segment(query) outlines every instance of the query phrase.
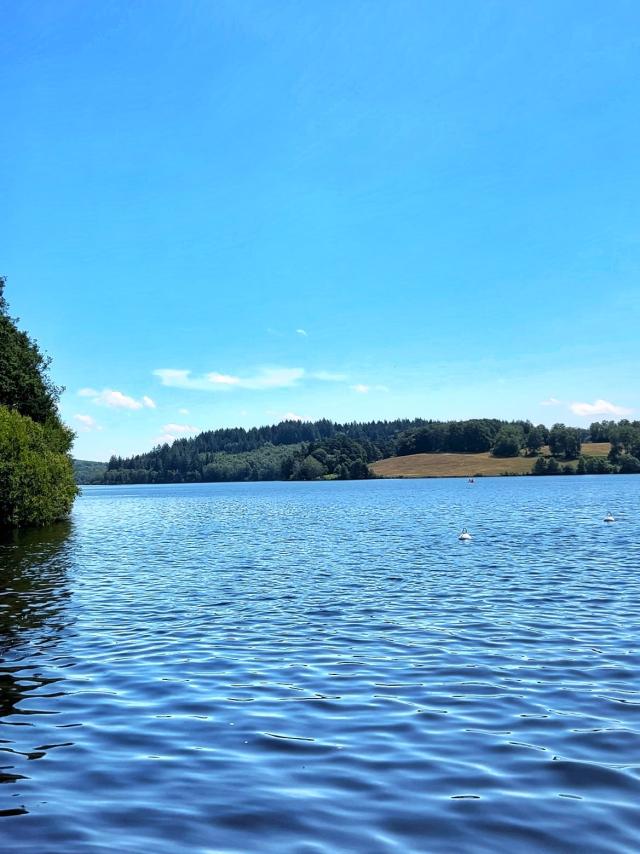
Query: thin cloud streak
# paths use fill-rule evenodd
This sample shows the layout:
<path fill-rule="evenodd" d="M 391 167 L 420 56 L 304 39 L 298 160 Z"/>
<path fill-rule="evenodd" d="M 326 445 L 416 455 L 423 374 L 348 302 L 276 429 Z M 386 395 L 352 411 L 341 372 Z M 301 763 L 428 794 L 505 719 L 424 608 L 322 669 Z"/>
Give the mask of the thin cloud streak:
<path fill-rule="evenodd" d="M 346 382 L 348 379 L 348 375 L 343 373 L 333 372 L 320 370 L 310 373 L 310 378 L 324 382 Z"/>
<path fill-rule="evenodd" d="M 158 377 L 164 386 L 184 389 L 206 391 L 228 391 L 232 389 L 259 390 L 295 387 L 305 380 L 342 383 L 348 380 L 347 374 L 320 370 L 309 373 L 304 369 L 297 367 L 292 368 L 274 366 L 258 368 L 255 374 L 247 376 L 233 375 L 215 371 L 194 376 L 190 370 L 170 368 L 157 369 L 153 371 L 154 376 Z"/>
<path fill-rule="evenodd" d="M 169 423 L 162 426 L 163 433 L 156 438 L 155 442 L 161 444 L 172 442 L 179 438 L 182 438 L 188 435 L 192 435 L 201 432 L 200 428 L 194 425 L 174 423 Z"/>
<path fill-rule="evenodd" d="M 90 398 L 94 404 L 111 408 L 133 410 L 139 410 L 145 408 L 156 408 L 155 402 L 149 397 L 145 395 L 139 400 L 125 394 L 118 390 L 106 388 L 100 391 L 90 388 L 83 388 L 78 391 L 78 396 L 83 397 Z"/>
<path fill-rule="evenodd" d="M 378 384 L 372 386 L 364 384 L 356 384 L 351 386 L 352 390 L 360 394 L 366 394 L 372 391 L 388 392 L 390 390 L 387 386 Z"/>
<path fill-rule="evenodd" d="M 334 371 L 318 370 L 309 372 L 299 367 L 264 366 L 256 370 L 254 374 L 244 376 L 214 371 L 195 376 L 189 369 L 162 368 L 153 371 L 154 376 L 158 377 L 163 385 L 167 387 L 210 392 L 228 392 L 234 389 L 251 390 L 272 390 L 298 387 L 308 381 L 315 381 L 325 383 L 347 384 L 349 380 L 348 374 Z M 349 386 L 354 391 L 361 394 L 372 392 L 388 392 L 390 388 L 381 384 L 370 385 L 361 383 Z"/>
<path fill-rule="evenodd" d="M 101 425 L 99 425 L 91 415 L 80 414 L 76 414 L 73 419 L 80 425 L 78 429 L 82 432 L 100 431 L 103 429 Z"/>

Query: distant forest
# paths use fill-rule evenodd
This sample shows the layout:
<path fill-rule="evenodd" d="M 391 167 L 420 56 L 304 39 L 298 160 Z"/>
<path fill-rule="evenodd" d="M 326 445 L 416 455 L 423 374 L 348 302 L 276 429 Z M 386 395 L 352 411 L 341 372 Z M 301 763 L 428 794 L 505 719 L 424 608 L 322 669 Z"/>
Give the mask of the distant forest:
<path fill-rule="evenodd" d="M 386 457 L 422 453 L 474 453 L 489 452 L 496 457 L 537 456 L 546 446 L 554 460 L 580 460 L 583 442 L 610 442 L 612 447 L 608 458 L 596 472 L 640 471 L 640 421 L 596 422 L 587 429 L 555 424 L 551 429 L 525 421 L 507 421 L 496 419 L 477 419 L 445 422 L 419 419 L 340 424 L 324 419 L 314 422 L 284 421 L 276 425 L 248 429 L 241 428 L 219 429 L 158 446 L 146 453 L 126 458 L 112 456 L 103 473 L 96 471 L 94 482 L 111 484 L 297 480 L 336 479 L 365 479 L 373 477 L 368 464 Z M 541 463 L 536 474 L 555 473 L 555 464 L 548 472 Z M 592 464 L 588 460 L 577 468 L 586 472 Z"/>
<path fill-rule="evenodd" d="M 85 484 L 100 483 L 107 468 L 107 463 L 74 459 L 72 461 L 75 480 L 77 484 Z"/>

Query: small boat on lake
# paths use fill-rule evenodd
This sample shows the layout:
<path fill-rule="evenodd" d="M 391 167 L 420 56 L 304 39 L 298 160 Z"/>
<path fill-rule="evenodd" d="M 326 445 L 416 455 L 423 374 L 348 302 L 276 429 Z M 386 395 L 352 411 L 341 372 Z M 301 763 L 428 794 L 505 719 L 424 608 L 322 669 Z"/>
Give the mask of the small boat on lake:
<path fill-rule="evenodd" d="M 461 541 L 467 541 L 472 539 L 472 535 L 468 532 L 466 528 L 464 528 L 457 538 Z"/>
<path fill-rule="evenodd" d="M 610 523 L 615 521 L 615 518 L 609 511 L 602 521 Z"/>

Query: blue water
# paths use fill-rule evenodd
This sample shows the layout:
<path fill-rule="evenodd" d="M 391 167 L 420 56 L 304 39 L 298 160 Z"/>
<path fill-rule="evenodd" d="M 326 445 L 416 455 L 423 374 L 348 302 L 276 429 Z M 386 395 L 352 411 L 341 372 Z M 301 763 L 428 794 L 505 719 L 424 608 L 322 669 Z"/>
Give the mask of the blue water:
<path fill-rule="evenodd" d="M 69 524 L 8 539 L 0 546 L 0 850 L 23 852 L 267 852 L 313 854 L 336 852 L 637 852 L 640 848 L 640 476 L 456 480 L 196 485 L 85 488 Z M 474 535 L 470 544 L 456 540 L 463 525 Z M 611 526 L 601 521 L 608 509 L 617 517 Z"/>

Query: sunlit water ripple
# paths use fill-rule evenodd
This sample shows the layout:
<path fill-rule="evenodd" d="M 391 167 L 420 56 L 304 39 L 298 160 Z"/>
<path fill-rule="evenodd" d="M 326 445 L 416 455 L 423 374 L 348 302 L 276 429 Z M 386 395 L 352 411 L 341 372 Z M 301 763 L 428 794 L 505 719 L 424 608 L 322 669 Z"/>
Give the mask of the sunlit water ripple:
<path fill-rule="evenodd" d="M 319 854 L 340 851 L 391 852 L 640 851 L 640 477 L 630 476 L 456 480 L 85 488 L 69 524 L 4 540 L 0 548 L 0 849 L 23 852 L 289 852 Z M 474 534 L 470 544 L 456 540 L 462 525 Z M 617 517 L 613 525 L 602 523 L 607 509 Z"/>

